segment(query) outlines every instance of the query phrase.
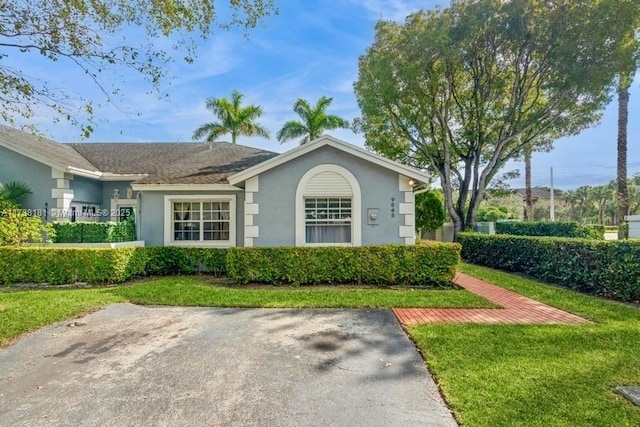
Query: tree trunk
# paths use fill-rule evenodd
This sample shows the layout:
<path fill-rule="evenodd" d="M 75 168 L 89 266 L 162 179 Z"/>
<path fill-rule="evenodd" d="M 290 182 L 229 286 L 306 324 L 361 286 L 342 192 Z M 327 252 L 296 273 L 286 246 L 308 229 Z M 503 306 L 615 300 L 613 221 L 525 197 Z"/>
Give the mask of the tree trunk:
<path fill-rule="evenodd" d="M 525 172 L 525 206 L 526 220 L 530 221 L 534 221 L 534 215 L 532 195 L 531 180 L 531 159 L 532 153 L 530 145 L 527 145 L 524 150 Z"/>
<path fill-rule="evenodd" d="M 617 192 L 618 214 L 618 221 L 620 225 L 624 223 L 624 216 L 628 215 L 629 205 L 627 183 L 627 135 L 629 94 L 630 80 L 621 76 L 618 91 L 618 126 L 617 149 Z M 628 238 L 627 234 L 626 227 L 619 227 L 618 232 L 618 238 L 623 239 Z"/>

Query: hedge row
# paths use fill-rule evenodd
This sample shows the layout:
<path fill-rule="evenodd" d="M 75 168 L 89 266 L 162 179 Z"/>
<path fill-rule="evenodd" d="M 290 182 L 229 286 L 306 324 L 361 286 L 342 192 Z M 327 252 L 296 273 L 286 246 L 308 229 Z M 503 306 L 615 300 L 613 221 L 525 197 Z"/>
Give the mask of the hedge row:
<path fill-rule="evenodd" d="M 384 246 L 351 248 L 341 247 L 301 248 L 234 248 L 230 249 L 161 247 L 135 248 L 100 248 L 96 249 L 29 247 L 25 248 L 5 247 L 0 248 L 0 283 L 41 283 L 60 284 L 80 282 L 97 283 L 118 283 L 137 276 L 182 274 L 206 271 L 220 275 L 225 273 L 237 283 L 259 282 L 273 284 L 313 284 L 358 283 L 390 285 L 450 286 L 460 255 L 460 246 L 456 244 L 430 243 L 417 246 Z"/>
<path fill-rule="evenodd" d="M 586 238 L 604 240 L 604 226 L 598 225 L 582 225 L 576 222 L 562 222 L 541 221 L 537 222 L 496 222 L 495 227 L 496 234 L 503 234 L 525 236 L 538 236 L 561 237 Z"/>
<path fill-rule="evenodd" d="M 436 243 L 426 243 L 414 246 L 319 247 L 306 247 L 296 248 L 284 247 L 262 248 L 231 248 L 227 258 L 228 276 L 238 283 L 257 282 L 274 284 L 285 283 L 297 285 L 309 285 L 343 283 L 381 285 L 440 286 L 450 286 L 460 257 L 460 248 L 458 244 Z"/>
<path fill-rule="evenodd" d="M 135 248 L 131 247 L 111 249 L 107 248 L 90 248 L 6 247 L 0 247 L 0 283 L 47 283 L 55 285 L 80 282 L 95 283 L 119 283 L 134 277 L 153 275 L 166 275 L 192 273 L 205 271 L 216 274 L 223 274 L 226 270 L 226 249 L 211 249 L 162 247 Z"/>
<path fill-rule="evenodd" d="M 564 286 L 579 291 L 627 301 L 640 301 L 640 241 L 600 241 L 584 239 L 496 235 L 492 236 L 476 233 L 458 233 L 458 242 L 462 244 L 462 258 L 468 262 L 505 270 L 524 273 L 548 282 Z"/>
<path fill-rule="evenodd" d="M 132 241 L 136 240 L 135 222 L 132 220 L 117 222 L 51 222 L 56 233 L 54 243 L 108 243 Z"/>

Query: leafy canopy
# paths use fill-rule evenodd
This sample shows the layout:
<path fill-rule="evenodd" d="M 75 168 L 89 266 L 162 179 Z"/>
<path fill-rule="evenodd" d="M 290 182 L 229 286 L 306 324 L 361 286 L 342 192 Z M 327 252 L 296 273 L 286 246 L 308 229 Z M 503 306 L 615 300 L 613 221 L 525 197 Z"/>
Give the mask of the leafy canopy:
<path fill-rule="evenodd" d="M 437 229 L 443 225 L 446 219 L 446 214 L 443 201 L 442 193 L 438 190 L 430 190 L 423 193 L 416 194 L 415 199 L 415 203 L 416 227 L 423 231 L 431 232 Z"/>
<path fill-rule="evenodd" d="M 73 93 L 73 86 L 60 88 L 56 85 L 30 76 L 6 60 L 22 54 L 35 59 L 39 56 L 53 63 L 67 63 L 76 67 L 98 86 L 107 101 L 111 101 L 119 92 L 114 74 L 118 71 L 131 70 L 138 73 L 156 90 L 167 69 L 168 61 L 181 54 L 188 63 L 194 60 L 197 34 L 206 37 L 216 28 L 229 29 L 233 27 L 254 28 L 264 17 L 276 12 L 272 0 L 232 0 L 224 3 L 227 7 L 218 7 L 222 2 L 213 0 L 63 0 L 59 1 L 22 0 L 0 2 L 0 118 L 13 125 L 18 117 L 30 120 L 43 105 L 53 112 L 56 120 L 65 119 L 79 125 L 79 115 L 86 115 L 90 123 L 95 101 Z M 85 138 L 92 132 L 91 124 L 83 124 L 82 128 Z M 113 85 L 107 85 L 108 76 L 114 81 Z"/>
<path fill-rule="evenodd" d="M 209 98 L 206 103 L 206 107 L 219 119 L 219 122 L 211 122 L 203 124 L 195 130 L 192 137 L 195 141 L 204 138 L 206 142 L 213 142 L 223 135 L 231 133 L 232 143 L 236 145 L 238 136 L 260 136 L 268 139 L 270 135 L 269 131 L 255 120 L 262 115 L 262 111 L 259 106 L 253 105 L 243 106 L 241 105 L 244 95 L 233 89 L 231 96 L 231 100 L 223 97 L 219 98 Z"/>
<path fill-rule="evenodd" d="M 517 0 L 506 2 L 498 0 L 479 0 L 472 2 L 462 2 L 450 9 L 416 13 L 408 16 L 404 25 L 386 21 L 377 22 L 375 42 L 360 59 L 355 92 L 363 114 L 354 127 L 365 134 L 367 145 L 382 154 L 420 168 L 427 168 L 439 177 L 443 189 L 446 208 L 458 231 L 472 227 L 488 185 L 507 161 L 520 156 L 525 145 L 533 145 L 533 150 L 547 145 L 555 138 L 576 133 L 598 121 L 604 106 L 610 101 L 610 89 L 616 73 L 616 46 L 622 41 L 627 20 L 626 13 L 637 1 L 606 2 L 587 0 Z"/>
<path fill-rule="evenodd" d="M 28 243 L 46 243 L 51 241 L 55 236 L 55 231 L 51 223 L 44 223 L 40 217 L 28 215 L 25 211 L 15 209 L 11 209 L 4 212 L 0 212 L 0 246 L 19 246 Z"/>
<path fill-rule="evenodd" d="M 293 139 L 302 138 L 300 144 L 302 145 L 320 137 L 327 130 L 350 127 L 348 121 L 336 115 L 331 115 L 325 112 L 334 99 L 323 96 L 313 106 L 306 100 L 300 98 L 294 103 L 293 110 L 300 117 L 301 121 L 287 121 L 277 134 L 277 139 L 282 143 Z"/>

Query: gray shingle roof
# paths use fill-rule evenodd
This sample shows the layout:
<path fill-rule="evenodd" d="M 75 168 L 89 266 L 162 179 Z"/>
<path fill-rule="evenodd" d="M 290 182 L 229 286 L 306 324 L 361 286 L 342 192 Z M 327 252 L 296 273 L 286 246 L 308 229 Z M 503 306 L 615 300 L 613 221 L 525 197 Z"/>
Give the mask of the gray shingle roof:
<path fill-rule="evenodd" d="M 66 167 L 68 166 L 89 171 L 96 171 L 99 169 L 70 146 L 58 143 L 48 139 L 30 134 L 4 125 L 0 125 L 0 142 L 4 146 L 15 151 L 45 158 L 54 164 Z"/>
<path fill-rule="evenodd" d="M 532 198 L 537 199 L 550 199 L 550 191 L 547 189 L 543 188 L 539 188 L 533 187 L 532 189 L 531 187 L 532 194 Z M 516 191 L 521 197 L 525 198 L 526 196 L 526 190 L 523 188 L 519 189 L 516 189 Z"/>
<path fill-rule="evenodd" d="M 210 143 L 84 143 L 60 144 L 71 148 L 97 166 L 100 171 L 118 174 L 147 174 L 150 175 L 135 182 L 146 184 L 204 184 L 227 183 L 227 177 L 277 155 L 277 153 L 223 142 Z"/>

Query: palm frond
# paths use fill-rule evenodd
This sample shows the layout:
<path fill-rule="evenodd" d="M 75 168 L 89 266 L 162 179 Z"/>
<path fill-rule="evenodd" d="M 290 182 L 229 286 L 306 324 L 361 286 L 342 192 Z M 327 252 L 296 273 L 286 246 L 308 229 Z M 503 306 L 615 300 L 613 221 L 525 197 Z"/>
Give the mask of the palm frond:
<path fill-rule="evenodd" d="M 231 135 L 232 143 L 236 143 L 238 136 L 260 136 L 268 139 L 270 135 L 268 130 L 255 121 L 262 115 L 262 110 L 260 106 L 252 105 L 242 106 L 242 100 L 245 96 L 236 90 L 232 90 L 231 99 L 225 98 L 208 98 L 206 102 L 206 107 L 219 119 L 219 123 L 208 123 L 201 126 L 194 132 L 193 139 L 199 139 L 206 136 L 208 141 L 212 141 L 227 133 Z"/>
<path fill-rule="evenodd" d="M 16 203 L 28 195 L 33 194 L 30 188 L 24 181 L 12 181 L 2 185 L 0 189 L 0 198 L 1 198 L 9 202 Z"/>
<path fill-rule="evenodd" d="M 308 129 L 301 123 L 297 121 L 287 121 L 283 126 L 278 132 L 276 136 L 278 141 L 282 143 L 286 142 L 286 141 L 302 137 L 308 134 Z"/>

